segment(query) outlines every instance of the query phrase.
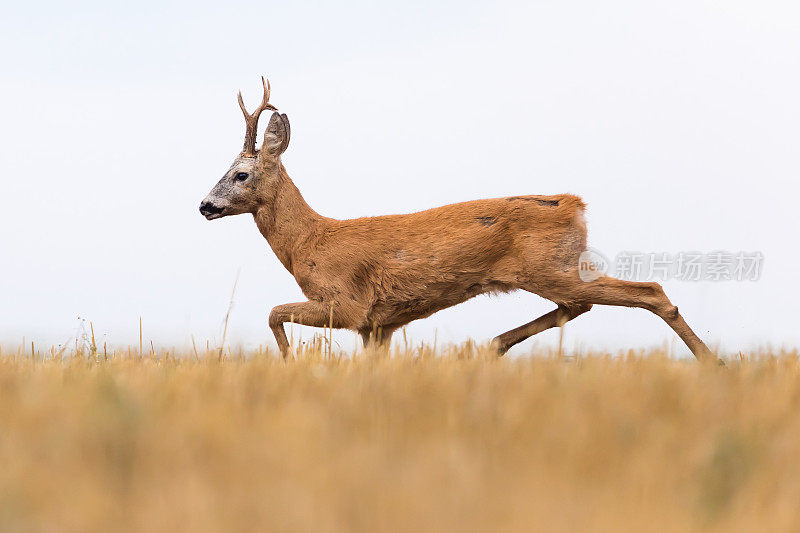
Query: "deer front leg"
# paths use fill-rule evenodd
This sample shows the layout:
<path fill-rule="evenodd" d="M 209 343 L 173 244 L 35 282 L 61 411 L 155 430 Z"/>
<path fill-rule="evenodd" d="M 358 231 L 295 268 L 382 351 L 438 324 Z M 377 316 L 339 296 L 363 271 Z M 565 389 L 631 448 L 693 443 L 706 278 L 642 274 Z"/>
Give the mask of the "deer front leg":
<path fill-rule="evenodd" d="M 331 312 L 331 307 L 320 302 L 308 301 L 306 302 L 285 304 L 274 307 L 270 313 L 268 323 L 275 337 L 281 353 L 284 359 L 288 356 L 289 344 L 284 327 L 284 323 L 291 321 L 298 324 L 316 327 L 328 327 L 339 328 L 344 327 L 339 320 L 335 311 Z"/>
<path fill-rule="evenodd" d="M 360 329 L 359 332 L 362 338 L 365 349 L 373 348 L 384 349 L 390 346 L 393 333 L 396 328 L 379 327 Z"/>

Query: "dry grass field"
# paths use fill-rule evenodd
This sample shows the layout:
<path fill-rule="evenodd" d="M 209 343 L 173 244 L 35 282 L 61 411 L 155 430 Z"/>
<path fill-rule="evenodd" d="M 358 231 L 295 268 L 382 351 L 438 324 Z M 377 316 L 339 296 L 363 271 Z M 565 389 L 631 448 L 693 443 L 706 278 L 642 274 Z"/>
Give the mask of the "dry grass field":
<path fill-rule="evenodd" d="M 691 360 L 673 360 L 657 352 L 613 356 L 591 355 L 566 361 L 550 356 L 494 360 L 469 345 L 456 348 L 338 356 L 314 349 L 285 364 L 271 354 L 247 354 L 243 357 L 168 353 L 144 355 L 84 353 L 55 357 L 5 350 L 0 355 L 0 531 L 365 531 L 798 531 L 800 525 L 800 364 L 796 353 L 738 357 L 725 368 L 702 367 Z"/>

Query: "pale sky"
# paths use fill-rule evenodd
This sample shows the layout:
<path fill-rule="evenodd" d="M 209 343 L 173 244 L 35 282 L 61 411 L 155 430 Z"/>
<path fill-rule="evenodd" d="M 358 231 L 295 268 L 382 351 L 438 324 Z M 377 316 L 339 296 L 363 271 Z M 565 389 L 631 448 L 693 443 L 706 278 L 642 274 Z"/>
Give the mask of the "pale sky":
<path fill-rule="evenodd" d="M 272 100 L 291 120 L 292 138 L 283 163 L 310 205 L 324 215 L 339 218 L 409 212 L 458 201 L 514 195 L 572 192 L 588 202 L 589 244 L 612 258 L 619 252 L 758 251 L 765 257 L 759 282 L 665 281 L 665 290 L 704 341 L 729 353 L 764 346 L 799 346 L 797 181 L 800 176 L 800 8 L 796 2 L 689 1 L 661 2 L 405 2 L 386 7 L 373 2 L 137 2 L 19 2 L 0 6 L 0 171 L 3 203 L 0 225 L 0 343 L 16 347 L 24 337 L 46 345 L 74 337 L 81 317 L 92 321 L 99 338 L 113 344 L 135 343 L 142 315 L 145 338 L 161 346 L 186 346 L 190 338 L 219 340 L 236 271 L 242 269 L 230 322 L 229 340 L 250 347 L 275 343 L 265 321 L 271 306 L 305 299 L 292 277 L 279 263 L 247 214 L 208 223 L 197 211 L 197 206 L 240 150 L 245 127 L 234 96 L 240 88 L 251 108 L 259 101 L 261 74 L 272 80 Z M 553 304 L 529 293 L 479 298 L 410 325 L 406 332 L 413 341 L 461 342 L 470 337 L 482 342 L 553 309 Z M 566 346 L 598 350 L 655 346 L 675 337 L 663 321 L 643 310 L 597 307 L 566 326 Z M 513 349 L 517 354 L 556 343 L 559 334 L 551 330 Z M 344 348 L 353 344 L 354 334 L 344 331 L 333 336 Z"/>

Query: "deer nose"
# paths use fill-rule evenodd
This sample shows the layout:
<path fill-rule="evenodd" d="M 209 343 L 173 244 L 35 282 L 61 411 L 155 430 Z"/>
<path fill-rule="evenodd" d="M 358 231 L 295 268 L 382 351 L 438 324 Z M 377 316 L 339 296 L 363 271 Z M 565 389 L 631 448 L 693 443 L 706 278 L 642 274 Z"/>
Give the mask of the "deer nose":
<path fill-rule="evenodd" d="M 207 216 L 222 213 L 223 209 L 212 204 L 212 203 L 205 201 L 201 203 L 199 210 L 202 215 Z"/>

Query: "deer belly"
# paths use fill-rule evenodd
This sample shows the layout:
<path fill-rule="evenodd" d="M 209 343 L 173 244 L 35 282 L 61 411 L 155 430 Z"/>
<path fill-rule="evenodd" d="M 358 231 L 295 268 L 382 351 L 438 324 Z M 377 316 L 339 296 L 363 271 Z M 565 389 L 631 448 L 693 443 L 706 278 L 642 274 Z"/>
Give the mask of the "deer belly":
<path fill-rule="evenodd" d="M 452 283 L 440 282 L 428 283 L 424 285 L 425 290 L 415 294 L 399 295 L 386 295 L 375 302 L 369 314 L 369 322 L 385 325 L 402 325 L 415 320 L 428 317 L 438 311 L 454 306 L 480 294 L 494 292 L 504 292 L 512 288 L 495 282 L 479 282 L 467 280 Z"/>

